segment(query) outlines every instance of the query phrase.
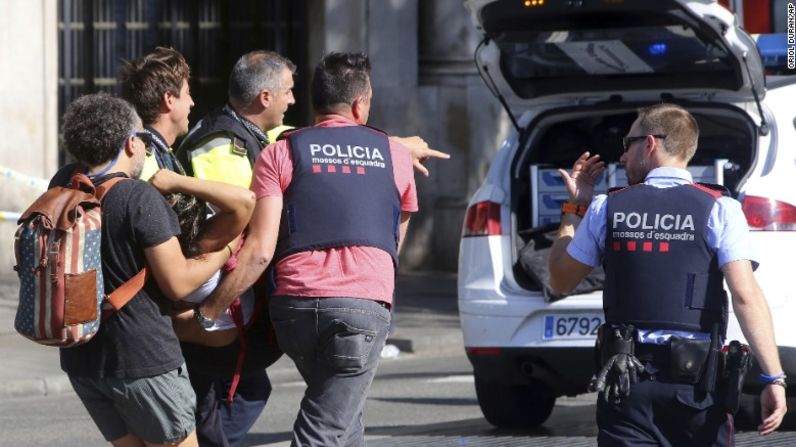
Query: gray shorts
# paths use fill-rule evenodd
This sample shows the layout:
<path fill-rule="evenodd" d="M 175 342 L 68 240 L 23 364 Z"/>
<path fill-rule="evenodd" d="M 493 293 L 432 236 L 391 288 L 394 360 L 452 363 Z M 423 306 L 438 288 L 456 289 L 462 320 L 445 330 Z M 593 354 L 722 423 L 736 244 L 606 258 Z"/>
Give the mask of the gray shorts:
<path fill-rule="evenodd" d="M 133 379 L 70 377 L 72 386 L 105 439 L 110 442 L 118 439 L 128 434 L 132 434 L 149 443 L 158 444 L 173 444 L 187 437 L 195 428 L 195 395 L 190 383 L 185 365 L 158 376 Z"/>

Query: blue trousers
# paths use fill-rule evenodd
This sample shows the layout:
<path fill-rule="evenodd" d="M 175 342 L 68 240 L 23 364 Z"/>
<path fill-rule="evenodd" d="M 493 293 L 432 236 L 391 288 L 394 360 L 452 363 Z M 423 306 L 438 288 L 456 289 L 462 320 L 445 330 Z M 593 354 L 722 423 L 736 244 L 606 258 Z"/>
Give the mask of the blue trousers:
<path fill-rule="evenodd" d="M 615 446 L 707 447 L 711 446 L 730 447 L 734 445 L 734 433 L 733 416 L 725 411 L 722 392 L 704 393 L 696 385 L 669 382 L 663 374 L 656 376 L 646 377 L 631 386 L 630 396 L 617 405 L 606 403 L 600 394 L 597 405 L 598 445 L 602 447 Z"/>
<path fill-rule="evenodd" d="M 197 396 L 197 408 L 196 412 L 197 428 L 197 436 L 201 447 L 238 447 L 263 410 L 271 393 L 271 385 L 265 369 L 258 372 L 250 373 L 241 377 L 232 404 L 227 402 L 230 381 L 224 380 L 199 372 L 190 374 L 191 383 Z"/>
<path fill-rule="evenodd" d="M 291 447 L 363 447 L 364 443 L 363 409 L 369 389 L 375 374 L 391 321 L 390 311 L 379 302 L 357 298 L 328 298 L 272 297 L 270 301 L 270 313 L 280 348 L 293 359 L 307 386 L 295 424 Z"/>

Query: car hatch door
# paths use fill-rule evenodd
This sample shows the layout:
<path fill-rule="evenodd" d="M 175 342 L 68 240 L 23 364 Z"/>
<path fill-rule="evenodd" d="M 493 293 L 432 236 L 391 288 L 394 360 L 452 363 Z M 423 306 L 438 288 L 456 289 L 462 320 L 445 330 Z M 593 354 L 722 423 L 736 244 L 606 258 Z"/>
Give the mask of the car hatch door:
<path fill-rule="evenodd" d="M 664 97 L 703 95 L 732 102 L 761 100 L 765 93 L 765 81 L 761 60 L 753 39 L 737 26 L 733 13 L 711 0 L 465 0 L 474 22 L 485 36 L 476 54 L 477 64 L 488 85 L 502 96 L 513 109 L 543 104 L 573 102 L 589 102 L 631 95 L 633 100 L 659 100 Z"/>

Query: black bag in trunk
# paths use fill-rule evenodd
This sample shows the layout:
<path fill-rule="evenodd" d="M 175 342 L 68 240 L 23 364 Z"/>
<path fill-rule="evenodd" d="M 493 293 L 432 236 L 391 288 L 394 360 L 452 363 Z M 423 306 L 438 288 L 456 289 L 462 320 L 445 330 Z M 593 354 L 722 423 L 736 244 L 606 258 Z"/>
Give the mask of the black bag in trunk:
<path fill-rule="evenodd" d="M 603 289 L 605 274 L 602 266 L 595 267 L 579 284 L 573 291 L 565 295 L 558 294 L 549 287 L 549 279 L 548 260 L 551 247 L 559 228 L 559 224 L 548 224 L 521 231 L 520 234 L 529 238 L 527 243 L 519 252 L 518 263 L 529 279 L 539 287 L 547 301 L 556 301 L 570 295 L 587 293 Z"/>

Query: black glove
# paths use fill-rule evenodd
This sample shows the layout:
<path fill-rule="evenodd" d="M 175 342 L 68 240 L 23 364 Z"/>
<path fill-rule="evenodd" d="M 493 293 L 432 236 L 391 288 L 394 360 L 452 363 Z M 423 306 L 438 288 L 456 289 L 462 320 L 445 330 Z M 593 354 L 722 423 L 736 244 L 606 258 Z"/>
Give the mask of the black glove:
<path fill-rule="evenodd" d="M 599 373 L 593 378 L 589 386 L 589 390 L 603 393 L 603 398 L 607 403 L 620 404 L 622 399 L 630 395 L 630 384 L 638 382 L 638 377 L 645 369 L 643 364 L 632 354 L 628 354 L 620 353 L 613 356 L 606 361 Z"/>

